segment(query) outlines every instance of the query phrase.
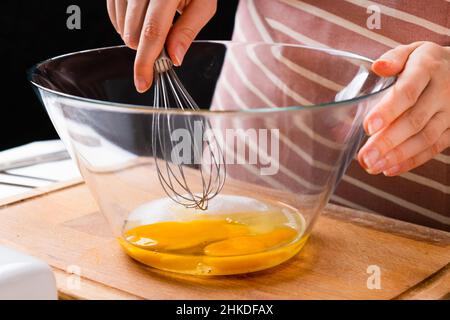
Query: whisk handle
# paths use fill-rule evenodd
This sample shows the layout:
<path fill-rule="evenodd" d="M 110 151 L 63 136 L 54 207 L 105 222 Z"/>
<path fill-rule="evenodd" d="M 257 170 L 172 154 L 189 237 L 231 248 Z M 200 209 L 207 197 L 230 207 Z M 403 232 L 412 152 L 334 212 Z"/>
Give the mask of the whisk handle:
<path fill-rule="evenodd" d="M 169 70 L 173 65 L 173 63 L 169 56 L 168 55 L 166 50 L 163 46 L 163 48 L 160 54 L 156 60 L 154 65 L 154 69 L 158 72 L 165 72 Z"/>

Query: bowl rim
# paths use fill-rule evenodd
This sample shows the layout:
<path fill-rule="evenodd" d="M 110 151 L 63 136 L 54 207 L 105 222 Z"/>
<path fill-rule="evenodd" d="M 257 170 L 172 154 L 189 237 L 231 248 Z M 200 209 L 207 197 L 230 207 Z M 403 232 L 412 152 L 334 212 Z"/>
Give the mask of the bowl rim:
<path fill-rule="evenodd" d="M 150 105 L 145 105 L 121 103 L 82 97 L 65 93 L 52 89 L 48 88 L 33 81 L 32 78 L 38 67 L 48 62 L 75 55 L 91 52 L 123 48 L 127 48 L 127 45 L 117 45 L 84 50 L 59 55 L 39 62 L 32 66 L 27 72 L 28 81 L 37 88 L 44 91 L 58 96 L 64 99 L 74 100 L 82 103 L 84 108 L 85 107 L 108 111 L 142 113 L 170 113 L 190 115 L 193 114 L 199 115 L 226 114 L 244 114 L 267 113 L 306 110 L 311 110 L 325 107 L 329 108 L 347 105 L 352 105 L 368 98 L 377 96 L 394 85 L 397 79 L 397 76 L 385 77 L 379 77 L 387 80 L 388 84 L 380 90 L 349 99 L 345 99 L 337 102 L 329 102 L 311 105 L 299 105 L 279 107 L 267 107 L 243 109 L 217 110 L 208 110 L 204 109 L 196 110 L 183 110 L 176 108 L 161 109 Z M 195 40 L 194 43 L 215 43 L 227 45 L 257 45 L 284 46 L 325 52 L 329 54 L 360 60 L 370 63 L 374 63 L 374 60 L 352 52 L 325 47 L 312 46 L 306 45 L 277 42 L 251 42 L 229 41 L 207 40 Z"/>

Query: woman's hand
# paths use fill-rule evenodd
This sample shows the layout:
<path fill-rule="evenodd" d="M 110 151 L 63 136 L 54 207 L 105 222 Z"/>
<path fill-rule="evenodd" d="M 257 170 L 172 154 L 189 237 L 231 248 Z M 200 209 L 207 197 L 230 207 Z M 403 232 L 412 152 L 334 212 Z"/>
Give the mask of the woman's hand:
<path fill-rule="evenodd" d="M 144 92 L 149 89 L 152 82 L 154 62 L 165 44 L 169 55 L 175 65 L 180 65 L 187 50 L 198 33 L 211 18 L 215 14 L 217 2 L 216 0 L 107 0 L 108 14 L 116 30 L 121 36 L 126 45 L 137 50 L 134 71 L 134 80 L 136 88 L 139 92 Z M 173 19 L 177 11 L 182 14 L 172 27 Z"/>
<path fill-rule="evenodd" d="M 399 74 L 397 82 L 386 94 L 378 105 L 369 113 L 364 122 L 365 130 L 370 137 L 358 154 L 358 159 L 361 165 L 371 174 L 377 174 L 382 172 L 387 176 L 394 176 L 408 171 L 426 162 L 450 146 L 450 48 L 427 42 L 417 42 L 409 45 L 403 45 L 387 52 L 374 62 L 372 68 L 374 72 L 382 76 L 390 76 Z"/>

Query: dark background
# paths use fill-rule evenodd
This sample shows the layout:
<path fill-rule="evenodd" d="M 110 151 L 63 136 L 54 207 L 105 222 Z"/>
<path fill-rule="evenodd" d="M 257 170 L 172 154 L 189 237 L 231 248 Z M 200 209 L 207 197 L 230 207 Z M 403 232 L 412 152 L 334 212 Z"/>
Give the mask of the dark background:
<path fill-rule="evenodd" d="M 26 71 L 36 63 L 51 57 L 66 53 L 88 49 L 122 44 L 121 39 L 112 26 L 108 17 L 105 0 L 2 0 L 0 16 L 0 36 L 1 80 L 2 110 L 0 118 L 0 150 L 23 144 L 32 141 L 56 138 L 57 136 L 44 109 L 41 105 L 26 77 Z M 225 40 L 231 38 L 234 21 L 234 16 L 238 0 L 219 0 L 217 14 L 199 35 L 196 39 L 208 39 Z M 66 11 L 68 6 L 73 4 L 78 5 L 81 10 L 81 30 L 69 30 L 66 26 L 66 21 L 69 15 Z"/>

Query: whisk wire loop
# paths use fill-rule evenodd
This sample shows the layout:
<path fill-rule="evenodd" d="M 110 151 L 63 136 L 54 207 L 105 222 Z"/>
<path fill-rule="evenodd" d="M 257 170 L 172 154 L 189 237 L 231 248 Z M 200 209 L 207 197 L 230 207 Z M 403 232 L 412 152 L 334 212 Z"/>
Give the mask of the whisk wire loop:
<path fill-rule="evenodd" d="M 152 124 L 152 147 L 158 179 L 163 190 L 172 200 L 188 208 L 194 208 L 204 210 L 208 209 L 208 202 L 218 194 L 224 186 L 226 174 L 225 159 L 217 139 L 212 131 L 210 122 L 206 117 L 193 115 L 161 113 L 155 113 Z M 173 64 L 164 49 L 154 65 L 154 109 L 168 109 L 173 106 L 184 111 L 199 110 L 198 106 L 184 86 L 173 68 Z M 189 163 L 185 163 L 176 147 L 175 142 L 172 138 L 172 133 L 177 129 L 185 129 L 189 133 L 191 150 Z M 191 175 L 187 176 L 184 169 L 186 165 L 197 167 L 199 181 L 202 187 L 197 193 L 191 187 L 192 179 Z M 208 165 L 204 164 L 205 159 L 209 161 Z"/>

